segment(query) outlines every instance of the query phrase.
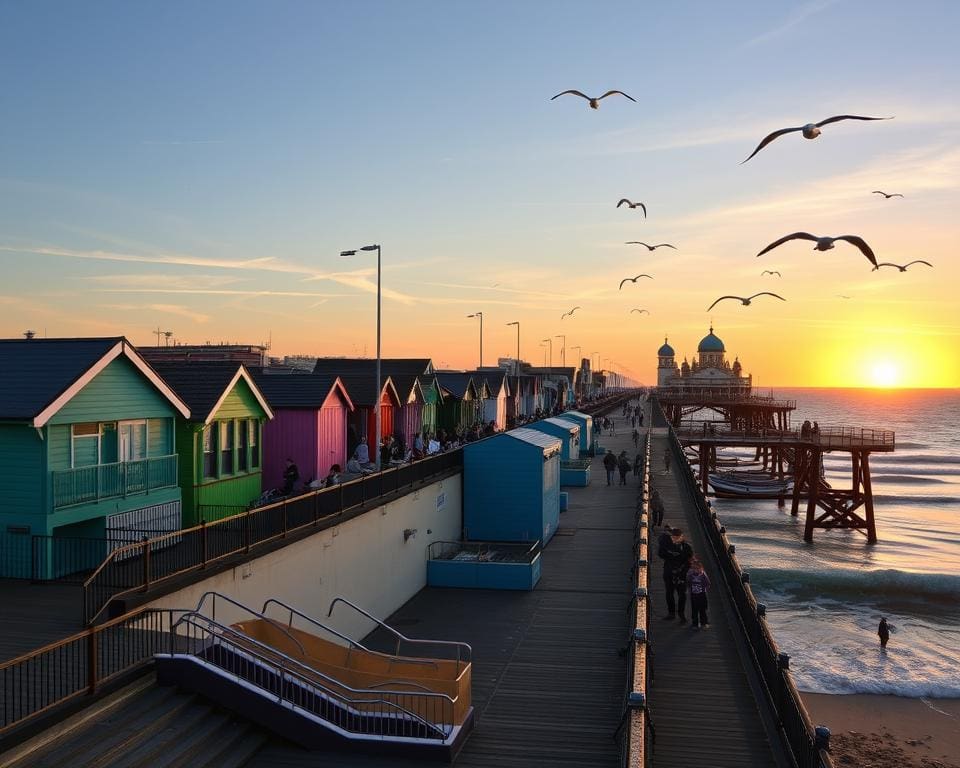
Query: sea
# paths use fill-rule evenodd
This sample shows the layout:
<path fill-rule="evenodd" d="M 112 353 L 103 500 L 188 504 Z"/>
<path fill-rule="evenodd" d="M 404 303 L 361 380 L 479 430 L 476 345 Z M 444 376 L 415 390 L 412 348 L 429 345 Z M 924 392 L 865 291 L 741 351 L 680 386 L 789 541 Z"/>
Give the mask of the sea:
<path fill-rule="evenodd" d="M 815 529 L 813 544 L 803 542 L 805 503 L 796 519 L 790 516 L 789 498 L 782 509 L 775 500 L 713 500 L 714 508 L 727 529 L 759 601 L 767 605 L 767 618 L 781 651 L 788 653 L 794 678 L 801 691 L 836 694 L 874 693 L 926 699 L 960 697 L 960 390 L 844 389 L 775 389 L 776 396 L 798 401 L 791 424 L 817 420 L 822 427 L 844 425 L 896 431 L 896 452 L 870 454 L 879 542 L 869 546 L 861 532 Z M 850 454 L 825 454 L 827 480 L 837 487 L 850 487 Z M 880 649 L 876 630 L 882 616 L 894 627 L 886 652 Z"/>

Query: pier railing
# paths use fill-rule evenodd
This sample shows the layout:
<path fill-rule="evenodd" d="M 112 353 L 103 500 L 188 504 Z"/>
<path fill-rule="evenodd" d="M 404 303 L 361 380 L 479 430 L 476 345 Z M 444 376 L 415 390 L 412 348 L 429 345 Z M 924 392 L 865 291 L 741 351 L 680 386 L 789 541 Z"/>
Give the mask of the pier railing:
<path fill-rule="evenodd" d="M 648 595 L 648 560 L 650 553 L 648 534 L 650 503 L 650 482 L 649 471 L 651 438 L 648 432 L 644 450 L 641 489 L 637 502 L 634 537 L 634 551 L 636 559 L 633 574 L 633 597 L 631 604 L 630 636 L 628 642 L 627 684 L 622 719 L 617 733 L 622 768 L 643 768 L 647 765 L 652 741 L 647 734 L 653 735 L 653 725 L 647 705 L 647 691 L 649 683 L 651 659 L 647 642 L 650 614 L 650 601 Z"/>
<path fill-rule="evenodd" d="M 846 448 L 872 448 L 878 450 L 893 450 L 895 446 L 895 431 L 889 430 L 840 425 L 821 427 L 816 432 L 800 429 L 782 430 L 770 428 L 745 430 L 734 430 L 716 422 L 704 422 L 690 421 L 673 430 L 681 441 L 695 442 L 704 440 L 731 441 L 795 444 L 800 443 L 817 446 L 827 450 Z"/>
<path fill-rule="evenodd" d="M 789 655 L 780 652 L 765 618 L 767 608 L 757 601 L 751 589 L 749 573 L 740 565 L 726 531 L 700 488 L 694 471 L 686 460 L 680 440 L 675 430 L 670 426 L 667 438 L 684 484 L 697 509 L 699 519 L 733 600 L 770 708 L 775 715 L 785 743 L 792 753 L 797 768 L 834 768 L 828 750 L 829 732 L 814 726 L 789 671 Z M 661 411 L 658 401 L 650 399 L 654 413 Z"/>

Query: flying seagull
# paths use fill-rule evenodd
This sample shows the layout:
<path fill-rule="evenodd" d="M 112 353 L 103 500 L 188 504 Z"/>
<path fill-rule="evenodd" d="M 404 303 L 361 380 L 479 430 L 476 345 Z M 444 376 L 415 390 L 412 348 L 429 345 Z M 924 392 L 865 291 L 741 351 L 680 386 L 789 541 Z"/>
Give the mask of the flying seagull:
<path fill-rule="evenodd" d="M 629 311 L 632 313 L 636 312 L 637 313 L 645 313 L 649 315 L 649 311 L 645 309 L 634 308 Z"/>
<path fill-rule="evenodd" d="M 932 268 L 932 264 L 924 260 L 913 260 L 904 265 L 900 265 L 892 263 L 883 262 L 876 265 L 872 271 L 876 271 L 880 268 L 885 266 L 898 268 L 900 272 L 906 272 L 908 267 L 917 263 L 925 265 Z"/>
<path fill-rule="evenodd" d="M 770 295 L 783 301 L 787 301 L 783 297 L 771 292 L 761 292 L 745 298 L 744 297 L 729 295 L 723 296 L 714 301 L 708 309 L 708 312 L 718 303 L 726 299 L 735 299 L 741 301 L 743 306 L 749 306 L 752 300 L 759 296 L 766 295 Z"/>
<path fill-rule="evenodd" d="M 658 244 L 650 245 L 644 242 L 638 241 L 628 241 L 624 244 L 635 244 L 645 246 L 649 251 L 653 251 L 660 247 L 669 247 L 673 249 L 677 249 L 674 245 L 667 243 L 662 243 Z"/>
<path fill-rule="evenodd" d="M 798 127 L 794 127 L 782 129 L 775 131 L 764 138 L 750 156 L 740 164 L 745 163 L 770 143 L 777 138 L 788 133 L 800 131 L 805 139 L 816 139 L 821 133 L 821 127 L 831 123 L 849 119 L 854 120 L 888 120 L 893 118 L 859 116 L 855 115 L 841 115 L 828 118 L 818 123 L 811 123 Z"/>
<path fill-rule="evenodd" d="M 771 270 L 764 270 L 761 274 L 761 276 L 768 274 L 773 275 L 777 275 L 778 277 L 782 277 L 781 273 L 779 271 Z"/>
<path fill-rule="evenodd" d="M 639 278 L 644 277 L 651 279 L 653 279 L 650 275 L 646 274 L 640 274 L 636 276 L 631 278 L 624 278 L 620 283 L 618 290 L 622 290 L 623 285 L 628 282 L 636 283 Z"/>
<path fill-rule="evenodd" d="M 565 318 L 567 316 L 572 316 L 576 310 L 580 309 L 582 307 L 578 306 L 576 306 L 573 308 L 568 312 L 562 314 L 561 316 L 561 320 Z"/>
<path fill-rule="evenodd" d="M 625 204 L 632 209 L 641 208 L 643 211 L 645 219 L 647 216 L 647 210 L 644 203 L 640 202 L 635 203 L 625 198 L 621 198 L 616 207 L 619 208 Z"/>
<path fill-rule="evenodd" d="M 589 102 L 589 106 L 593 109 L 598 109 L 600 100 L 612 95 L 621 95 L 635 102 L 637 101 L 624 92 L 617 90 L 611 90 L 596 98 L 588 96 L 580 91 L 571 89 L 557 94 L 550 100 L 554 100 L 560 96 L 568 94 L 579 96 L 585 99 Z"/>
<path fill-rule="evenodd" d="M 837 297 L 844 299 L 851 299 L 852 297 L 848 295 L 846 295 L 838 294 Z"/>
<path fill-rule="evenodd" d="M 872 191 L 872 194 L 879 194 L 884 195 L 885 199 L 889 199 L 893 197 L 899 197 L 903 198 L 905 195 L 898 193 L 891 193 L 889 194 L 880 190 Z"/>
<path fill-rule="evenodd" d="M 796 232 L 783 237 L 764 248 L 757 256 L 761 256 L 782 244 L 791 240 L 800 239 L 812 241 L 816 243 L 814 250 L 826 251 L 834 248 L 834 241 L 841 240 L 848 242 L 858 247 L 861 251 L 873 265 L 877 265 L 876 258 L 872 250 L 866 242 L 858 236 L 848 235 L 833 237 L 820 237 L 804 232 Z"/>

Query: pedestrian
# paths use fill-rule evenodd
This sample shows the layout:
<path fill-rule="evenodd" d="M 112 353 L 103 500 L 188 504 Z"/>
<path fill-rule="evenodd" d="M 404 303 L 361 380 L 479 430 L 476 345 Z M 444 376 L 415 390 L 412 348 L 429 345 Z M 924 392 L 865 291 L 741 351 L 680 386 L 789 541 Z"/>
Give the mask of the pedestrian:
<path fill-rule="evenodd" d="M 671 454 L 669 448 L 665 450 L 663 455 L 664 469 L 665 473 L 670 473 L 671 465 Z"/>
<path fill-rule="evenodd" d="M 333 486 L 339 483 L 339 475 L 341 471 L 340 465 L 335 463 L 330 468 L 327 476 L 324 481 L 323 487 L 328 488 Z"/>
<path fill-rule="evenodd" d="M 610 420 L 610 434 L 614 436 L 616 435 L 616 431 L 615 418 L 614 418 Z"/>
<path fill-rule="evenodd" d="M 633 415 L 631 417 L 631 426 L 635 428 L 636 426 L 636 417 L 637 416 Z"/>
<path fill-rule="evenodd" d="M 644 415 L 642 411 L 639 414 L 639 426 L 642 427 L 644 426 Z"/>
<path fill-rule="evenodd" d="M 662 526 L 665 508 L 662 498 L 658 490 L 654 489 L 652 493 L 650 504 L 653 520 L 653 525 L 656 527 Z"/>
<path fill-rule="evenodd" d="M 885 650 L 890 636 L 890 628 L 885 617 L 880 620 L 877 633 L 880 640 L 881 649 Z"/>
<path fill-rule="evenodd" d="M 289 456 L 286 460 L 286 467 L 282 476 L 284 481 L 283 494 L 288 496 L 293 492 L 295 483 L 300 477 L 298 467 Z"/>
<path fill-rule="evenodd" d="M 631 463 L 627 455 L 626 451 L 622 451 L 618 459 L 618 466 L 620 474 L 620 485 L 627 485 L 627 476 L 631 469 Z"/>
<path fill-rule="evenodd" d="M 688 543 L 684 541 L 681 529 L 677 528 L 668 528 L 661 535 L 658 541 L 658 555 L 663 561 L 663 571 L 662 575 L 668 612 L 663 620 L 672 620 L 679 614 L 680 623 L 685 623 L 686 585 L 686 575 L 690 560 L 693 554 L 692 549 Z"/>
<path fill-rule="evenodd" d="M 638 430 L 634 428 L 632 432 L 632 439 L 636 448 L 640 447 L 639 446 L 639 442 L 640 434 Z"/>
<path fill-rule="evenodd" d="M 610 486 L 613 482 L 614 473 L 618 466 L 618 462 L 611 449 L 607 449 L 606 455 L 604 456 L 603 463 L 606 471 L 607 479 L 607 485 Z"/>
<path fill-rule="evenodd" d="M 710 628 L 707 613 L 708 602 L 707 593 L 710 587 L 710 580 L 705 571 L 701 561 L 695 557 L 691 561 L 686 577 L 687 587 L 689 591 L 691 610 L 691 625 L 694 630 Z"/>
<path fill-rule="evenodd" d="M 633 465 L 633 475 L 638 478 L 642 467 L 642 455 L 639 451 L 638 453 L 636 453 Z"/>

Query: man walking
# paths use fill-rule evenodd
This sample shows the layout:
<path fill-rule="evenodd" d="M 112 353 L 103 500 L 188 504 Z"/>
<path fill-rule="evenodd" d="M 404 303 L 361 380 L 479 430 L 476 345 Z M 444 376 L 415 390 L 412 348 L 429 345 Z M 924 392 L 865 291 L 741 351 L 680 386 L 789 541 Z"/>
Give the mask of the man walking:
<path fill-rule="evenodd" d="M 665 451 L 663 456 L 664 468 L 665 473 L 670 473 L 671 465 L 671 453 L 669 447 Z"/>
<path fill-rule="evenodd" d="M 617 458 L 613 453 L 611 449 L 607 449 L 606 455 L 604 456 L 603 463 L 606 471 L 607 479 L 607 485 L 609 486 L 613 484 L 614 472 L 616 471 L 618 464 Z"/>
<path fill-rule="evenodd" d="M 668 613 L 664 620 L 673 619 L 675 615 L 679 617 L 679 623 L 686 624 L 685 610 L 686 602 L 686 578 L 693 552 L 692 547 L 683 538 L 682 529 L 674 528 L 669 531 L 669 540 L 662 534 L 658 548 L 658 554 L 664 561 L 663 577 L 666 594 Z"/>

